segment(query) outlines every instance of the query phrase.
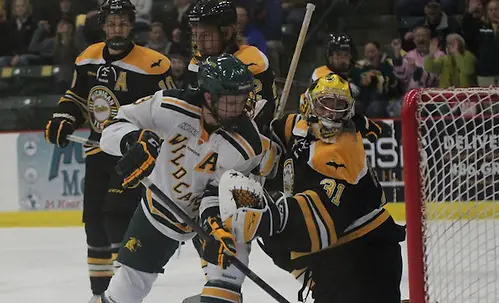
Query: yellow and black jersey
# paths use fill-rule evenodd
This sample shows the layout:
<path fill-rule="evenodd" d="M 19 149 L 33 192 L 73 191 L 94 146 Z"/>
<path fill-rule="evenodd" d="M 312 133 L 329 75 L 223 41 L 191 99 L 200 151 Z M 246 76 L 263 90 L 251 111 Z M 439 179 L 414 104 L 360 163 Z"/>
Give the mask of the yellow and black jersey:
<path fill-rule="evenodd" d="M 320 78 L 333 72 L 326 64 L 315 69 L 314 70 L 312 74 L 311 81 L 312 82 L 313 82 Z"/>
<path fill-rule="evenodd" d="M 238 48 L 233 50 L 231 53 L 244 63 L 248 65 L 249 69 L 253 74 L 255 78 L 255 91 L 257 103 L 257 109 L 258 113 L 254 119 L 258 126 L 268 126 L 272 120 L 274 115 L 278 100 L 274 74 L 270 67 L 268 58 L 257 47 L 246 45 L 242 45 Z M 190 75 L 191 87 L 197 87 L 197 81 L 196 74 L 198 70 L 198 59 L 194 56 L 190 62 L 188 68 Z"/>
<path fill-rule="evenodd" d="M 110 55 L 106 44 L 102 42 L 91 45 L 78 56 L 75 62 L 75 70 L 71 88 L 59 100 L 58 110 L 69 113 L 76 118 L 75 128 L 80 127 L 85 121 L 89 122 L 91 129 L 90 139 L 99 141 L 105 122 L 115 117 L 120 106 L 130 104 L 143 97 L 154 94 L 158 90 L 175 88 L 170 73 L 170 62 L 168 58 L 153 50 L 132 44 L 128 50 L 118 55 Z M 99 148 L 87 149 L 87 156 L 100 152 Z"/>
<path fill-rule="evenodd" d="M 338 136 L 334 143 L 326 143 L 310 135 L 306 121 L 296 114 L 290 114 L 274 124 L 274 131 L 287 149 L 286 157 L 282 166 L 283 174 L 284 191 L 287 196 L 288 211 L 286 229 L 272 240 L 284 242 L 282 246 L 290 250 L 291 259 L 301 266 L 305 265 L 309 256 L 345 243 L 363 236 L 378 227 L 391 216 L 383 208 L 385 201 L 383 190 L 377 178 L 368 163 L 361 134 L 353 132 L 345 132 Z"/>

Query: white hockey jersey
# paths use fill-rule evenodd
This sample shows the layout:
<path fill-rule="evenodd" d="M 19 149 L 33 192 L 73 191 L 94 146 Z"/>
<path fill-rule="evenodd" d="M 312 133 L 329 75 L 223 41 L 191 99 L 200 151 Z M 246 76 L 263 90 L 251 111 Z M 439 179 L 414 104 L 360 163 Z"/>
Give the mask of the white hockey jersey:
<path fill-rule="evenodd" d="M 259 133 L 258 129 L 253 121 L 241 119 L 240 132 L 232 133 L 219 129 L 210 135 L 204 130 L 201 115 L 201 109 L 203 97 L 202 93 L 191 91 L 159 91 L 154 95 L 140 99 L 133 104 L 122 106 L 113 122 L 103 130 L 100 145 L 106 153 L 122 156 L 120 146 L 123 136 L 138 129 L 147 129 L 153 131 L 164 140 L 154 169 L 149 177 L 168 197 L 187 212 L 193 218 L 197 216 L 204 190 L 210 185 L 218 186 L 219 178 L 226 169 L 234 169 L 247 175 L 251 172 L 258 174 L 266 174 L 271 170 L 275 159 L 275 146 L 269 139 Z M 176 217 L 166 205 L 154 198 L 149 189 L 141 203 L 144 212 L 151 223 L 161 232 L 171 238 L 182 241 L 192 238 L 194 234 L 191 228 L 184 224 L 180 218 Z"/>

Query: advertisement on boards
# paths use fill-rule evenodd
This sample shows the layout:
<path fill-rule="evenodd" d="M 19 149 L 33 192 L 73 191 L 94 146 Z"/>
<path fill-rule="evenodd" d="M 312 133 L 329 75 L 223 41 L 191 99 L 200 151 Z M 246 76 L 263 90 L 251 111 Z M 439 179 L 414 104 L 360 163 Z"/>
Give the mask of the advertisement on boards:
<path fill-rule="evenodd" d="M 386 120 L 378 120 L 386 123 L 392 130 L 389 132 L 385 130 L 375 143 L 371 143 L 366 139 L 364 139 L 364 146 L 367 158 L 377 175 L 380 182 L 384 189 L 387 202 L 404 202 L 403 165 L 403 153 L 401 137 L 401 120 L 394 120 L 388 119 Z"/>
<path fill-rule="evenodd" d="M 84 154 L 84 149 L 82 144 L 70 142 L 68 146 L 64 148 L 60 148 L 45 141 L 43 132 L 35 133 L 21 133 L 17 140 L 17 146 L 19 197 L 19 202 L 20 210 L 25 211 L 48 210 L 81 210 L 83 206 L 83 191 L 85 171 Z M 76 131 L 75 135 L 82 137 L 87 138 L 89 133 L 88 131 Z"/>

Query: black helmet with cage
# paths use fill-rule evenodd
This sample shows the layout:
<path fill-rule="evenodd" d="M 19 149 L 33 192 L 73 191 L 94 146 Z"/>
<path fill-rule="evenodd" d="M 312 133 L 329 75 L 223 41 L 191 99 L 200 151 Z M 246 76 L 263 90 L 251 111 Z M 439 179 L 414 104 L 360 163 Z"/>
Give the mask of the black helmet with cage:
<path fill-rule="evenodd" d="M 236 39 L 237 29 L 236 30 L 237 16 L 236 9 L 232 2 L 227 0 L 199 0 L 194 5 L 188 15 L 190 25 L 193 31 L 193 38 L 194 50 L 199 51 L 201 57 L 211 56 L 220 54 L 230 46 L 236 43 Z M 208 50 L 197 47 L 198 43 L 202 43 L 205 41 L 196 41 L 196 39 L 210 39 L 210 33 L 205 32 L 196 38 L 196 30 L 200 27 L 204 27 L 206 26 L 213 26 L 219 31 L 221 41 L 218 49 L 214 48 Z M 229 27 L 233 27 L 232 32 L 227 32 Z"/>
<path fill-rule="evenodd" d="M 329 33 L 327 37 L 326 54 L 327 57 L 331 56 L 335 51 L 342 51 L 351 53 L 354 47 L 351 37 L 345 33 L 338 33 L 340 34 L 333 33 Z"/>
<path fill-rule="evenodd" d="M 354 64 L 353 62 L 356 60 L 356 50 L 353 41 L 350 36 L 345 33 L 330 33 L 327 38 L 326 49 L 326 53 L 325 51 L 327 65 L 331 71 L 341 74 L 344 78 L 348 78 L 346 75 L 350 69 Z"/>
<path fill-rule="evenodd" d="M 205 101 L 205 105 L 210 111 L 215 120 L 225 129 L 231 131 L 236 131 L 241 118 L 249 117 L 252 109 L 247 107 L 254 105 L 255 100 L 248 100 L 255 94 L 251 94 L 254 90 L 254 77 L 247 65 L 231 54 L 223 54 L 219 56 L 210 56 L 201 62 L 198 73 L 198 83 L 201 91 L 210 95 L 210 102 Z"/>
<path fill-rule="evenodd" d="M 135 21 L 135 12 L 136 14 L 135 6 L 128 0 L 106 0 L 100 8 L 99 15 L 99 23 L 102 24 L 106 33 L 106 43 L 108 47 L 114 50 L 124 50 L 128 48 L 132 42 L 132 33 L 133 25 Z M 128 16 L 128 20 L 126 25 L 120 24 L 112 24 L 107 29 L 108 16 L 112 15 Z M 114 33 L 114 26 L 129 26 L 129 29 L 123 32 L 128 32 L 128 34 L 121 35 Z"/>

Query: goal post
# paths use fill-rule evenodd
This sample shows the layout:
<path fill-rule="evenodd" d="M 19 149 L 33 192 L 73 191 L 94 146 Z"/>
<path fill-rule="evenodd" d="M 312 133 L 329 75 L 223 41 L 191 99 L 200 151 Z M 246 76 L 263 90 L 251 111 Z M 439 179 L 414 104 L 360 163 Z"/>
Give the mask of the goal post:
<path fill-rule="evenodd" d="M 410 303 L 477 303 L 499 302 L 499 87 L 484 88 L 414 89 L 405 95 L 402 112 L 402 136 L 407 234 L 408 268 Z"/>

